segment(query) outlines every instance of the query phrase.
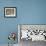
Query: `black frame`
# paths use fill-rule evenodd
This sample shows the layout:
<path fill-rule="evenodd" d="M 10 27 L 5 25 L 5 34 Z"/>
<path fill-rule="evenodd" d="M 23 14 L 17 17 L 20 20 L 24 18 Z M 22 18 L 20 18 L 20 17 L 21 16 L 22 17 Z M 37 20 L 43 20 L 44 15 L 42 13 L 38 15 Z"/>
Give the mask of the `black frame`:
<path fill-rule="evenodd" d="M 17 8 L 15 7 L 5 7 L 4 8 L 4 18 L 16 18 L 17 16 Z M 16 15 L 14 16 L 5 16 L 5 11 L 6 9 L 5 8 L 13 8 L 14 9 L 15 8 L 16 10 Z"/>

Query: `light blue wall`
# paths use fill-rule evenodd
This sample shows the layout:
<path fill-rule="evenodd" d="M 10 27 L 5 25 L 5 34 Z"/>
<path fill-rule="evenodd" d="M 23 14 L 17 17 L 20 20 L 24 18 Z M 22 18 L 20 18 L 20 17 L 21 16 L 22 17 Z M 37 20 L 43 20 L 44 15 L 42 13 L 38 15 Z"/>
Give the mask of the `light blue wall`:
<path fill-rule="evenodd" d="M 9 33 L 10 32 L 16 32 L 17 35 L 18 30 L 17 29 L 17 25 L 20 24 L 46 24 L 46 0 L 0 0 L 0 44 L 3 43 L 5 44 L 6 43 L 7 45 L 8 41 L 7 37 Z M 16 7 L 17 9 L 17 17 L 15 18 L 4 18 L 4 7 Z M 17 43 L 17 40 L 16 41 Z"/>

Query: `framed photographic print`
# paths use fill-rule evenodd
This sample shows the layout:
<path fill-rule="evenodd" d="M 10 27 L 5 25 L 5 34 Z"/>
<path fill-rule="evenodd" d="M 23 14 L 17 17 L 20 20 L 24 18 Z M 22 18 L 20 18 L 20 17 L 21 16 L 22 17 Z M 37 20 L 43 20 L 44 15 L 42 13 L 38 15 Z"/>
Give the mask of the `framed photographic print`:
<path fill-rule="evenodd" d="M 5 7 L 4 10 L 4 17 L 11 18 L 11 17 L 14 18 L 17 16 L 17 11 L 16 7 Z"/>

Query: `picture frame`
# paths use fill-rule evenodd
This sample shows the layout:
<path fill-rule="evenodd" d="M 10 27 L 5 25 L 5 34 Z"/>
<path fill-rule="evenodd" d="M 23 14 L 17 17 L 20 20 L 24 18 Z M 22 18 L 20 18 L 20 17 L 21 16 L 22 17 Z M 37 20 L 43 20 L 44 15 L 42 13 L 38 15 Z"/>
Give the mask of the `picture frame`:
<path fill-rule="evenodd" d="M 7 18 L 16 18 L 17 14 L 17 8 L 15 7 L 4 7 L 4 17 Z"/>

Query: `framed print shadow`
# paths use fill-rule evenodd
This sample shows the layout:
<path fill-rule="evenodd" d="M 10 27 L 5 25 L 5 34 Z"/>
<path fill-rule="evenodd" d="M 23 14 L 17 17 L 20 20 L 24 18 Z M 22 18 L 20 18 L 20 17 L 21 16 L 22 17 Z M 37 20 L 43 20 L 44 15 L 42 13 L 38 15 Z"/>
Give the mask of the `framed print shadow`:
<path fill-rule="evenodd" d="M 16 18 L 17 14 L 17 8 L 15 7 L 4 7 L 4 17 L 7 18 Z"/>

